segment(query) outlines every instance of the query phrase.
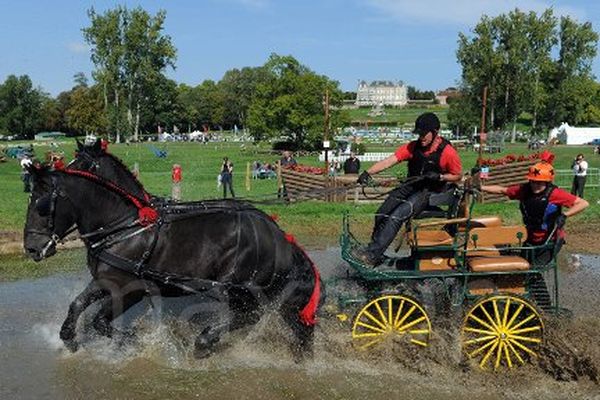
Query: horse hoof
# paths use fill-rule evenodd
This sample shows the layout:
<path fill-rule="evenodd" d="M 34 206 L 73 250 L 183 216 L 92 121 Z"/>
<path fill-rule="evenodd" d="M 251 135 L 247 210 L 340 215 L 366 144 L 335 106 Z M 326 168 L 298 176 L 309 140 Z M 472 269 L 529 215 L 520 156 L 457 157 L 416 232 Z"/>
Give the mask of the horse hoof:
<path fill-rule="evenodd" d="M 196 345 L 194 351 L 194 358 L 198 359 L 202 359 L 207 358 L 211 355 L 212 355 L 213 351 L 211 345 L 210 347 L 204 346 L 200 346 Z"/>
<path fill-rule="evenodd" d="M 63 340 L 63 342 L 65 346 L 70 352 L 75 353 L 78 349 L 79 345 L 78 344 L 75 340 Z"/>

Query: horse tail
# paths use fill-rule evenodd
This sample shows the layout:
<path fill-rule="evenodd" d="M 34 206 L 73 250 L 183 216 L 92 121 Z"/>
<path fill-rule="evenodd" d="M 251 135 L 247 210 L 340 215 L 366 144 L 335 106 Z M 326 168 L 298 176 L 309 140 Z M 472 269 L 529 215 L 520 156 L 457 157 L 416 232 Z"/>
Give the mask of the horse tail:
<path fill-rule="evenodd" d="M 287 241 L 295 248 L 304 262 L 309 262 L 314 278 L 314 283 L 311 294 L 308 301 L 300 311 L 299 310 L 298 316 L 303 325 L 310 326 L 314 326 L 317 321 L 316 317 L 319 306 L 325 298 L 325 291 L 321 281 L 319 270 L 315 264 L 302 247 L 297 242 L 293 235 L 289 234 L 285 235 Z"/>

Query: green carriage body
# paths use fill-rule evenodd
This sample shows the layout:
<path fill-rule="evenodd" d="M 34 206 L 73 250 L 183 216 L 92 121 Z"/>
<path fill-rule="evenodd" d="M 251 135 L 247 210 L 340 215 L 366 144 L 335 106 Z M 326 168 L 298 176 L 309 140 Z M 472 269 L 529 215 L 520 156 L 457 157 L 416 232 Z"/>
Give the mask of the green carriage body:
<path fill-rule="evenodd" d="M 381 335 L 380 331 L 402 335 L 408 331 L 397 324 L 398 320 L 405 321 L 401 310 L 405 304 L 412 304 L 409 311 L 416 315 L 408 319 L 411 330 L 429 337 L 431 326 L 426 309 L 422 304 L 417 288 L 432 281 L 442 288 L 442 305 L 461 311 L 463 318 L 463 347 L 469 357 L 480 357 L 480 365 L 483 369 L 490 363 L 497 369 L 503 366 L 513 367 L 518 361 L 524 363 L 527 357 L 534 357 L 542 341 L 543 326 L 542 315 L 546 313 L 556 314 L 561 310 L 559 303 L 558 274 L 556 258 L 558 246 L 552 240 L 535 247 L 524 245 L 525 227 L 496 225 L 488 227 L 472 216 L 473 199 L 464 217 L 430 222 L 413 223 L 406 233 L 410 243 L 410 254 L 404 257 L 386 256 L 382 265 L 375 267 L 365 265 L 352 255 L 352 250 L 361 244 L 350 230 L 350 216 L 346 213 L 343 217 L 340 241 L 342 257 L 350 267 L 332 286 L 337 286 L 342 279 L 361 286 L 359 293 L 338 292 L 336 296 L 338 315 L 343 321 L 357 308 L 364 307 L 353 318 L 353 339 Z M 439 234 L 440 230 L 434 232 L 437 242 L 418 242 L 423 233 L 428 227 L 453 227 L 453 235 Z M 427 340 L 412 335 L 411 343 L 426 346 Z M 367 342 L 367 348 L 377 341 L 372 340 Z"/>

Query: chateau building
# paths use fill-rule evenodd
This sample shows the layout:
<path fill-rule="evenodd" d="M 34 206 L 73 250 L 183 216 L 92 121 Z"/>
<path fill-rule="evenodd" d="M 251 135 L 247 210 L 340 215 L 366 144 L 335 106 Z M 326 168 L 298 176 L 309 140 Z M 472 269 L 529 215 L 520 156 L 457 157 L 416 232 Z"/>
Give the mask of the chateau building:
<path fill-rule="evenodd" d="M 401 81 L 394 82 L 390 81 L 375 81 L 368 83 L 363 80 L 358 83 L 356 102 L 356 106 L 384 106 L 388 105 L 393 106 L 401 106 L 406 105 L 408 101 L 407 86 Z"/>

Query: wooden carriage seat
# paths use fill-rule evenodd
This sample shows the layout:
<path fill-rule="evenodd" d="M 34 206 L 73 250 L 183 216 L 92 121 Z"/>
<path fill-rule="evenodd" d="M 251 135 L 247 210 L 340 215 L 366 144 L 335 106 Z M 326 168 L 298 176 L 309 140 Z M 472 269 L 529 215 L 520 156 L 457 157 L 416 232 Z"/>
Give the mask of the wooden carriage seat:
<path fill-rule="evenodd" d="M 500 272 L 523 271 L 529 270 L 530 266 L 529 262 L 523 258 L 518 256 L 475 256 L 473 257 L 468 257 L 468 265 L 473 272 Z"/>
<path fill-rule="evenodd" d="M 441 246 L 444 245 L 452 245 L 453 241 L 453 237 L 447 232 L 442 230 L 422 230 L 417 232 L 416 239 L 419 247 Z"/>
<path fill-rule="evenodd" d="M 469 241 L 468 248 L 494 247 L 519 246 L 525 241 L 527 233 L 525 227 L 520 225 L 515 225 L 513 226 L 506 226 L 490 227 L 474 228 L 469 231 Z"/>
<path fill-rule="evenodd" d="M 510 274 L 510 275 L 485 276 L 481 278 L 470 279 L 468 283 L 468 289 L 471 294 L 476 295 L 481 295 L 499 292 L 508 292 L 522 295 L 525 291 L 525 275 Z M 530 265 L 526 260 L 521 257 L 515 256 L 477 256 L 473 257 L 468 257 L 467 262 L 471 272 L 478 273 L 525 271 L 530 269 Z"/>
<path fill-rule="evenodd" d="M 446 231 L 438 229 L 439 230 L 417 230 L 416 239 L 419 247 L 425 247 L 449 245 L 453 244 L 453 237 Z M 497 227 L 501 226 L 502 222 L 501 218 L 498 216 L 485 216 L 471 219 L 470 224 L 471 227 Z M 466 222 L 458 223 L 459 229 L 465 230 Z"/>
<path fill-rule="evenodd" d="M 418 254 L 419 270 L 424 272 L 445 271 L 452 271 L 456 269 L 457 265 L 454 255 L 453 251 L 433 251 L 427 252 L 428 251 Z"/>

